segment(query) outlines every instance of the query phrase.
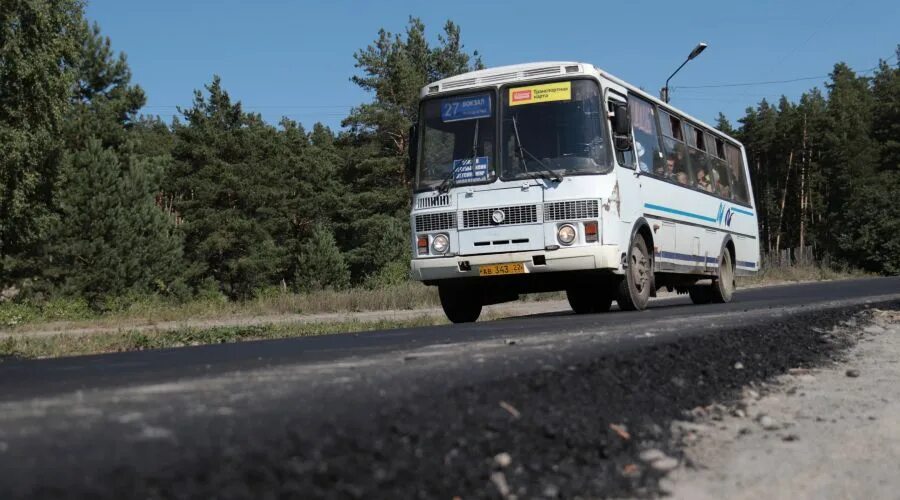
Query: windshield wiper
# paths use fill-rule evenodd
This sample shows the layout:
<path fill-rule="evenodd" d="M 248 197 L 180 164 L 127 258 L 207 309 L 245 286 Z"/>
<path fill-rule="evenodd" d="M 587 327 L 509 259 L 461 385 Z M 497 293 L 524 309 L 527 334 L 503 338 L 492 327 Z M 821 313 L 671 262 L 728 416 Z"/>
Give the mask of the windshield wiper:
<path fill-rule="evenodd" d="M 542 161 L 534 155 L 525 149 L 521 141 L 517 125 L 517 120 L 516 115 L 512 115 L 512 121 L 516 140 L 523 163 L 523 167 L 526 173 L 530 173 L 527 167 L 527 160 L 525 156 L 526 154 L 532 158 L 544 169 L 536 173 L 540 175 L 541 177 L 551 181 L 560 182 L 562 181 L 562 177 L 551 169 Z"/>
<path fill-rule="evenodd" d="M 442 181 L 438 188 L 438 193 L 445 193 L 452 185 L 452 180 L 457 170 L 458 170 L 465 164 L 461 162 L 454 166 L 442 180 Z M 477 157 L 477 146 L 479 134 L 479 125 L 480 119 L 475 121 L 475 128 L 472 147 L 471 169 L 474 175 Z"/>

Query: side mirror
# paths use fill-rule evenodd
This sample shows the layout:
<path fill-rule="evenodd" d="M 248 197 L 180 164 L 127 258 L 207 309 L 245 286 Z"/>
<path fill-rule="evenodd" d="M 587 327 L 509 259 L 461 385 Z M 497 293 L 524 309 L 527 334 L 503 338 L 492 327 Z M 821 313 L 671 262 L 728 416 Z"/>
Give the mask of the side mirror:
<path fill-rule="evenodd" d="M 630 111 L 626 103 L 618 102 L 613 102 L 613 112 L 612 123 L 615 146 L 617 150 L 624 151 L 632 150 Z"/>
<path fill-rule="evenodd" d="M 613 105 L 613 127 L 615 135 L 619 136 L 622 135 L 630 135 L 630 131 L 631 127 L 628 107 L 625 103 L 615 102 Z"/>
<path fill-rule="evenodd" d="M 416 165 L 418 154 L 418 125 L 414 124 L 409 128 L 408 135 L 408 155 L 406 169 L 407 177 L 410 181 L 414 180 L 416 173 Z"/>

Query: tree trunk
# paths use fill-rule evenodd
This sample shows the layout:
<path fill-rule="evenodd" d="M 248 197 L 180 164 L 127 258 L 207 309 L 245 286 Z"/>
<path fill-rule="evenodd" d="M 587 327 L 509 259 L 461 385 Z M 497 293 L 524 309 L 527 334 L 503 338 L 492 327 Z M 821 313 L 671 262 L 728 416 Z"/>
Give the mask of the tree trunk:
<path fill-rule="evenodd" d="M 803 120 L 802 142 L 801 149 L 801 167 L 800 190 L 800 226 L 799 245 L 801 250 L 805 249 L 806 213 L 808 198 L 806 192 L 806 177 L 808 174 L 808 168 L 807 164 L 808 160 L 807 149 L 807 119 L 805 114 Z M 805 251 L 802 255 L 805 257 Z"/>
<path fill-rule="evenodd" d="M 784 213 L 789 186 L 789 182 L 794 154 L 794 150 L 790 150 L 789 157 L 784 188 L 780 204 L 778 223 L 776 229 L 776 239 L 775 248 L 777 252 L 780 249 L 781 235 L 781 228 L 783 221 Z"/>

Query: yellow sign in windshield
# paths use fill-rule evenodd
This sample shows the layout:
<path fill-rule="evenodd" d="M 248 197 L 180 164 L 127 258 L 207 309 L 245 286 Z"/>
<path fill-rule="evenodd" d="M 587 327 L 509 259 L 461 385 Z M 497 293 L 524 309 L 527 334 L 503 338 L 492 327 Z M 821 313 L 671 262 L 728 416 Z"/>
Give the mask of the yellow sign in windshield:
<path fill-rule="evenodd" d="M 538 103 L 556 101 L 564 101 L 571 100 L 571 81 L 566 81 L 532 86 L 511 88 L 509 90 L 509 105 L 512 106 Z"/>

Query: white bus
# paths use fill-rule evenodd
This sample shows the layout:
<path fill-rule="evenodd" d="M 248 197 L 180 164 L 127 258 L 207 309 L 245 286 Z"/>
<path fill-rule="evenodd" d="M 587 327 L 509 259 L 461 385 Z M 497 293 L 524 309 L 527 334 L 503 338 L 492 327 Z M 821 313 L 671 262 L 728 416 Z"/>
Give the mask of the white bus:
<path fill-rule="evenodd" d="M 422 88 L 418 123 L 411 132 L 410 165 L 416 170 L 411 216 L 412 278 L 437 287 L 444 311 L 451 322 L 475 322 L 483 306 L 517 299 L 520 294 L 564 290 L 575 313 L 607 312 L 614 299 L 621 310 L 643 310 L 659 289 L 689 293 L 694 303 L 729 302 L 734 291 L 734 276 L 759 270 L 758 227 L 744 149 L 740 142 L 588 63 L 552 62 L 509 66 L 470 72 L 433 83 Z"/>

